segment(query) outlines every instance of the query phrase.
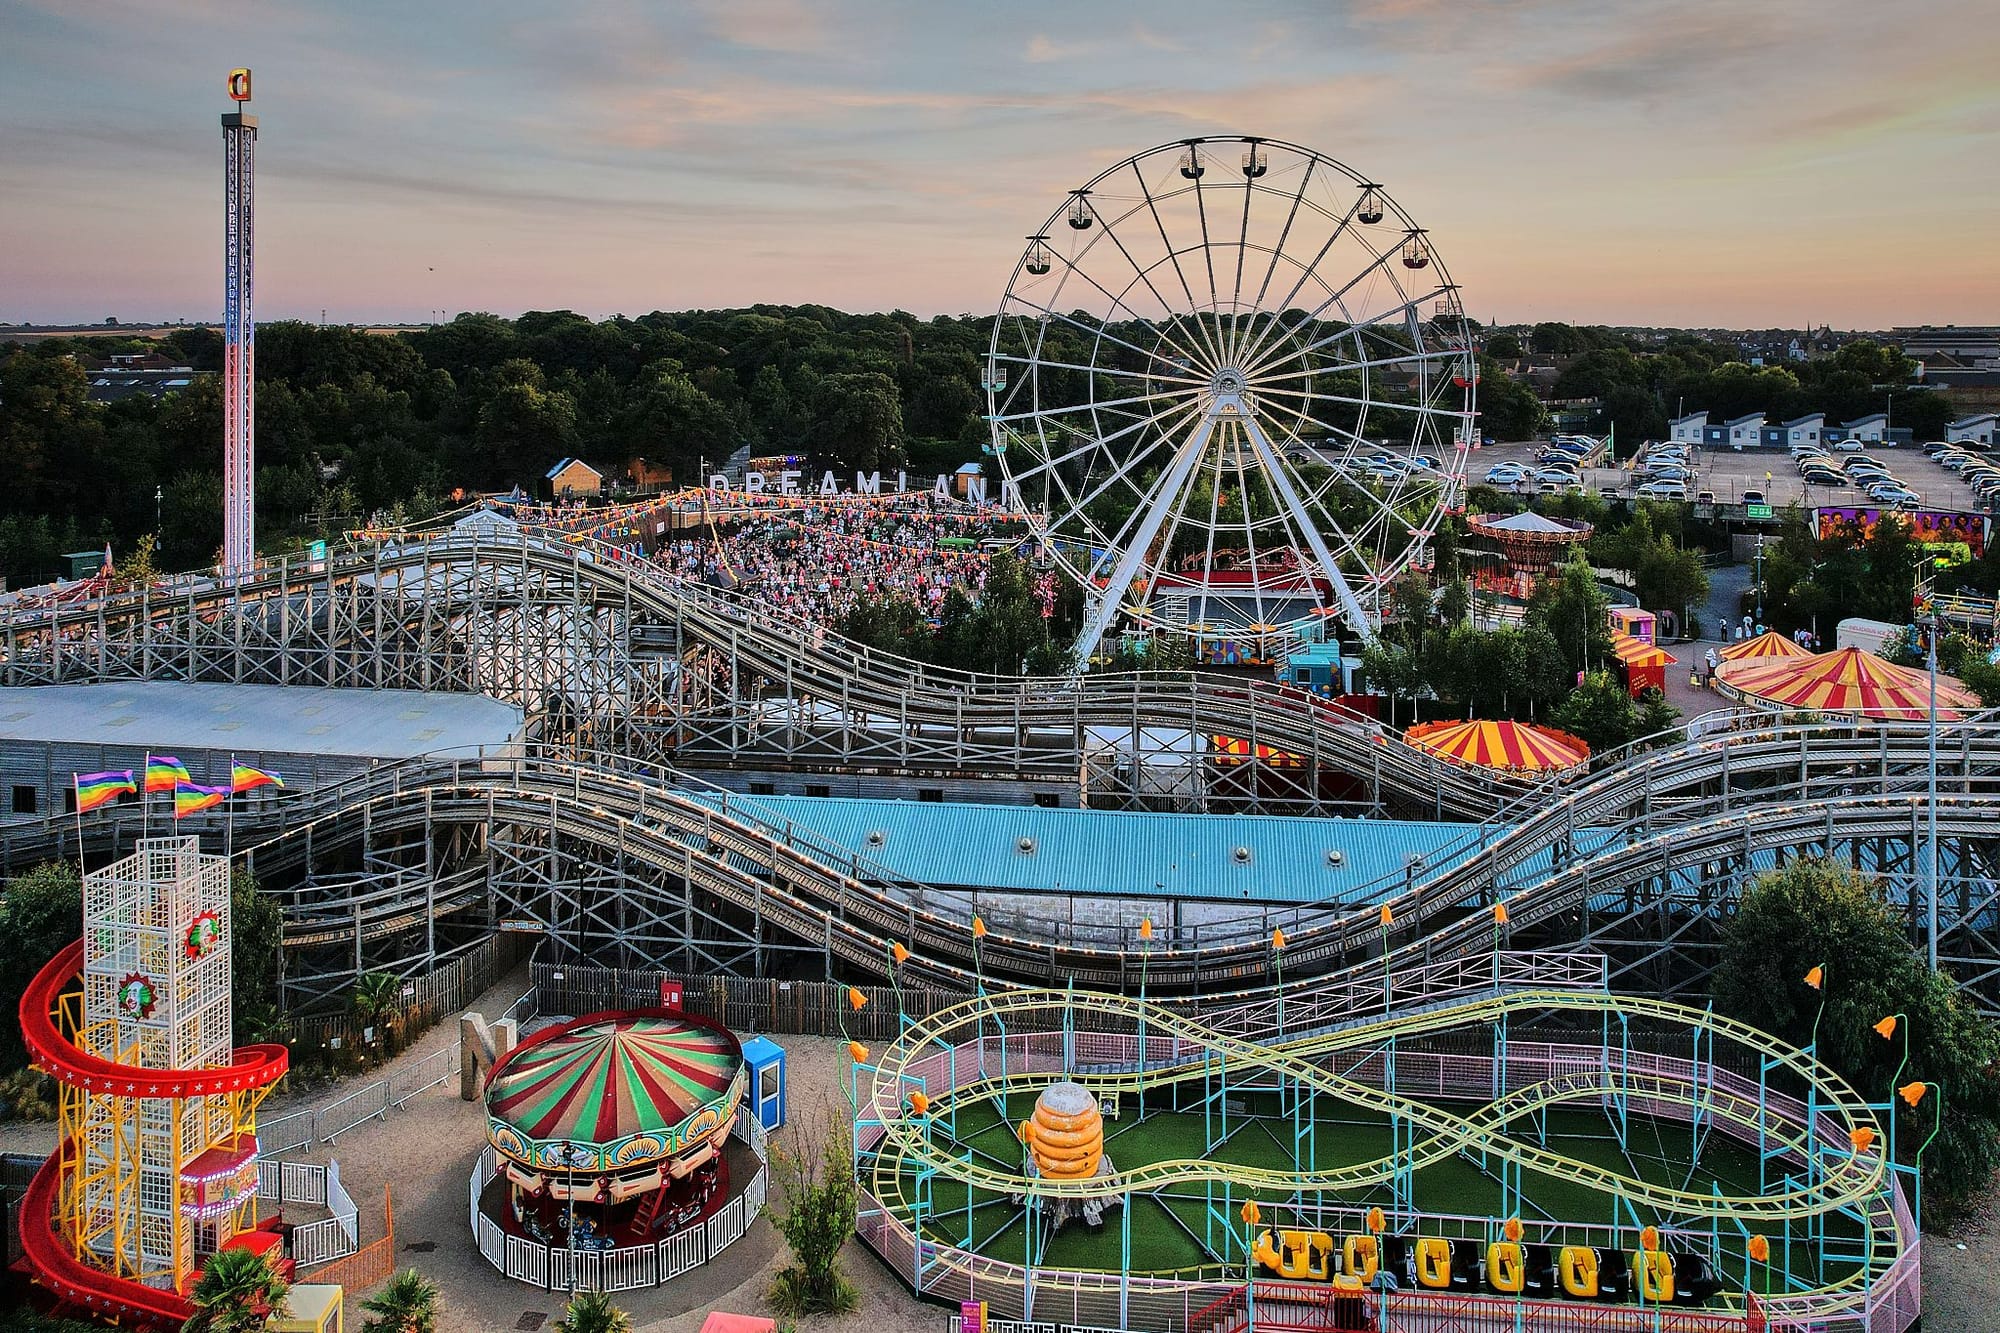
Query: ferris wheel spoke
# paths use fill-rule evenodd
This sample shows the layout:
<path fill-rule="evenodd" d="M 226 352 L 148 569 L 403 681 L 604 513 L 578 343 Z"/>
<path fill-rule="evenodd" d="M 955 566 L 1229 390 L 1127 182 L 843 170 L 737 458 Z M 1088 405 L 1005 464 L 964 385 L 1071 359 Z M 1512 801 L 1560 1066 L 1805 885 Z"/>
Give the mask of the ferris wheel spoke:
<path fill-rule="evenodd" d="M 1281 314 L 1290 308 L 1342 237 L 1351 234 L 1352 224 L 1360 206 L 1361 197 L 1357 196 L 1356 200 L 1337 221 L 1309 264 L 1302 266 L 1298 277 L 1284 298 L 1270 307 L 1273 313 L 1272 322 L 1253 343 L 1244 357 L 1245 363 L 1253 363 L 1260 354 L 1275 329 L 1281 326 Z"/>
<path fill-rule="evenodd" d="M 1447 351 L 1430 350 L 1405 353 L 1399 356 L 1359 361 L 1330 360 L 1306 369 L 1260 377 L 1249 385 L 1252 392 L 1263 392 L 1268 385 L 1306 378 L 1387 367 L 1409 363 L 1457 359 L 1461 353 Z"/>
<path fill-rule="evenodd" d="M 1070 370 L 1095 375 L 1104 375 L 1153 381 L 1163 381 L 1197 388 L 1205 387 L 1207 381 L 1176 375 L 1166 375 L 1155 372 L 1141 371 L 1110 365 L 1088 365 L 1049 360 L 1009 353 L 996 353 L 988 357 L 990 361 L 1053 369 Z"/>
<path fill-rule="evenodd" d="M 1307 313 L 1304 325 L 1318 324 L 1329 308 L 1337 305 L 1345 309 L 1344 298 L 1365 282 L 1379 275 L 1385 275 L 1400 295 L 1404 290 L 1384 264 L 1401 252 L 1394 246 L 1387 248 L 1339 288 L 1329 290 L 1327 297 Z M 1384 315 L 1365 320 L 1343 319 L 1340 332 L 1329 337 L 1347 336 L 1355 330 L 1376 326 L 1389 314 L 1412 307 L 1422 298 L 1407 299 L 1390 308 Z M 1253 369 L 1260 370 L 1271 364 L 1278 364 L 1312 349 L 1312 343 L 1291 353 L 1281 353 L 1260 360 Z"/>
<path fill-rule="evenodd" d="M 1035 303 L 1015 293 L 1008 297 L 1040 315 L 1070 326 L 1095 338 L 1100 338 L 1130 351 L 1150 361 L 1158 359 L 1156 354 L 1104 330 L 1101 325 L 1095 326 L 1080 321 L 1069 315 Z"/>
<path fill-rule="evenodd" d="M 1133 319 L 1141 323 L 1158 338 L 1184 356 L 1195 359 L 1192 352 L 1153 321 L 1126 302 L 1122 295 L 1114 293 L 1083 268 L 1074 259 L 1052 249 L 1049 254 L 1062 262 L 1067 270 L 1095 289 L 1112 303 L 1111 310 L 1122 310 Z M 1102 219 L 1102 215 L 1092 208 L 1091 215 Z M 1111 235 L 1107 223 L 1104 235 Z"/>
<path fill-rule="evenodd" d="M 1428 404 L 1406 403 L 1391 399 L 1365 398 L 1319 393 L 1308 393 L 1293 389 L 1270 388 L 1257 391 L 1263 395 L 1274 395 L 1282 397 L 1294 397 L 1310 401 L 1338 403 L 1347 405 L 1417 413 L 1428 417 L 1465 418 L 1466 413 Z"/>
<path fill-rule="evenodd" d="M 1194 193 L 1201 237 L 1201 249 L 1211 294 L 1210 314 L 1215 326 L 1215 344 L 1220 351 L 1226 364 L 1230 355 L 1228 339 L 1222 326 L 1219 291 L 1214 265 L 1214 248 L 1210 237 L 1206 212 L 1204 191 L 1201 178 L 1194 180 Z"/>
<path fill-rule="evenodd" d="M 1046 419 L 1078 412 L 1087 412 L 1094 408 L 1110 408 L 1133 404 L 1150 404 L 1165 398 L 1194 398 L 1202 390 L 1190 388 L 1167 390 L 1131 398 L 1101 401 L 1087 400 L 1071 407 L 1053 408 L 1042 408 L 1022 413 L 996 416 L 992 419 L 999 423 Z"/>
<path fill-rule="evenodd" d="M 1159 291 L 1148 270 L 1140 264 L 1119 236 L 1112 221 L 1093 205 L 1089 205 L 1091 213 L 1101 221 L 1104 227 L 1104 234 L 1132 268 L 1136 277 L 1164 310 L 1172 311 L 1172 303 Z M 1206 358 L 1190 350 L 1182 341 L 1171 338 L 1162 330 L 1155 328 L 1155 332 L 1167 343 L 1189 360 L 1191 365 L 1205 362 Z"/>
<path fill-rule="evenodd" d="M 1210 367 L 1222 364 L 1223 358 L 1219 347 L 1208 341 L 1199 317 L 1199 307 L 1180 261 L 1178 252 L 1169 236 L 1155 199 L 1142 174 L 1135 159 L 1132 166 L 1147 207 L 1160 236 L 1167 258 L 1171 262 L 1184 293 L 1191 322 L 1207 347 Z"/>
<path fill-rule="evenodd" d="M 1436 296 L 1443 288 L 1432 289 L 1421 296 L 1411 297 L 1365 320 L 1346 321 L 1338 331 L 1309 342 L 1289 351 L 1279 350 L 1258 363 L 1252 372 L 1259 374 L 1310 354 L 1345 338 L 1381 337 L 1380 329 L 1397 326 L 1384 323 L 1388 318 L 1401 312 L 1413 312 L 1417 305 Z M 1347 294 L 1360 279 L 1358 278 L 1331 296 L 1308 318 L 1315 322 L 1327 306 Z M 1413 341 L 1419 346 L 1423 345 L 1419 334 L 1413 334 Z"/>
<path fill-rule="evenodd" d="M 1093 487 L 1087 478 L 1084 484 L 1088 493 L 1074 499 L 1076 512 L 1085 511 L 1108 493 L 1113 486 L 1122 480 L 1133 491 L 1143 493 L 1141 487 L 1127 478 L 1132 469 L 1157 453 L 1154 447 L 1135 452 L 1114 467 L 1112 471 Z M 1136 429 L 1162 419 L 1156 418 L 1130 429 Z M 1175 422 L 1175 429 L 1184 428 L 1189 422 Z M 1162 436 L 1170 433 L 1163 425 Z M 1074 459 L 1076 453 L 1067 456 Z"/>
<path fill-rule="evenodd" d="M 1327 545 L 1321 532 L 1294 487 L 1276 450 L 1254 419 L 1246 419 L 1242 424 L 1270 484 L 1281 496 L 1281 505 L 1297 521 L 1297 531 L 1304 537 L 1321 569 L 1333 583 L 1336 596 L 1354 629 L 1365 638 L 1371 633 L 1368 618 Z"/>
<path fill-rule="evenodd" d="M 1276 243 L 1270 250 L 1269 264 L 1252 304 L 1253 310 L 1262 310 L 1279 261 L 1283 256 L 1299 212 L 1319 161 L 1315 158 L 1308 160 L 1297 191 L 1293 195 L 1286 219 Z M 1253 328 L 1254 337 L 1246 336 L 1244 343 L 1248 346 L 1236 349 L 1239 361 L 1253 355 L 1256 347 L 1261 344 L 1264 334 Z"/>
<path fill-rule="evenodd" d="M 1078 646 L 1079 655 L 1087 659 L 1122 606 L 1133 579 L 1165 517 L 1165 509 L 1157 497 L 1175 495 L 1197 463 L 1214 428 L 1215 418 L 1206 413 L 1180 447 L 1152 493 L 1155 503 L 1141 507 L 1145 518 L 1131 534 L 1086 621 Z"/>

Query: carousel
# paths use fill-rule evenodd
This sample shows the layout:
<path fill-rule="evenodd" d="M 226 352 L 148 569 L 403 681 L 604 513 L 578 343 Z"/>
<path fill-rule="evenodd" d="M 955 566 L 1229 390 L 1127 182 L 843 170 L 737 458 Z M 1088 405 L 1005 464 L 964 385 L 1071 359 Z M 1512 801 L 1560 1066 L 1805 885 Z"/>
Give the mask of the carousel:
<path fill-rule="evenodd" d="M 1594 526 L 1586 521 L 1551 518 L 1529 510 L 1513 514 L 1482 514 L 1466 519 L 1469 533 L 1495 542 L 1504 565 L 1499 569 L 1481 569 L 1474 575 L 1474 585 L 1482 590 L 1526 601 L 1532 594 L 1537 581 L 1568 558 L 1570 551 L 1590 537 Z"/>
<path fill-rule="evenodd" d="M 648 1244 L 691 1227 L 722 1207 L 730 1195 L 729 1141 L 748 1082 L 738 1040 L 725 1029 L 675 1011 L 636 1010 L 587 1015 L 542 1031 L 495 1064 L 485 1087 L 488 1139 L 497 1171 L 482 1191 L 481 1211 L 510 1235 L 568 1251 L 608 1251 Z"/>

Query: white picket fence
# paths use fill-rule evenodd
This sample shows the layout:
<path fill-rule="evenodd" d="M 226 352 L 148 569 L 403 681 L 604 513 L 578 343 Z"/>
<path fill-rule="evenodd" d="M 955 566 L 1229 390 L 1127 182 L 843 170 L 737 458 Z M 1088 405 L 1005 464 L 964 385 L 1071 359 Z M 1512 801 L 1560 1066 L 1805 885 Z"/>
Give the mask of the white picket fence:
<path fill-rule="evenodd" d="M 765 1204 L 768 1185 L 763 1131 L 750 1115 L 739 1117 L 735 1134 L 752 1146 L 758 1166 L 744 1190 L 710 1217 L 656 1243 L 605 1250 L 572 1250 L 509 1234 L 478 1208 L 484 1189 L 498 1172 L 497 1156 L 490 1146 L 481 1152 L 469 1181 L 469 1222 L 482 1256 L 507 1277 L 551 1290 L 612 1292 L 658 1285 L 713 1260 L 749 1230 Z"/>
<path fill-rule="evenodd" d="M 358 1248 L 358 1209 L 341 1183 L 337 1162 L 321 1164 L 267 1159 L 259 1161 L 259 1200 L 270 1204 L 305 1203 L 325 1205 L 332 1216 L 296 1226 L 291 1235 L 289 1252 L 301 1267 L 322 1263 L 353 1254 Z"/>

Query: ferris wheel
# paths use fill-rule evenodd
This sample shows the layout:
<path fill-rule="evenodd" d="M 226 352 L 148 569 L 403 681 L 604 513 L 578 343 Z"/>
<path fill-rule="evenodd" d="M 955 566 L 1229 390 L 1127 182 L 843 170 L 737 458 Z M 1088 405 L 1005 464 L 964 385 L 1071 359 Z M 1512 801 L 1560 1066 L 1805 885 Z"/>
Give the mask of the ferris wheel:
<path fill-rule="evenodd" d="M 1124 610 L 1138 623 L 1199 636 L 1288 633 L 1317 617 L 1338 616 L 1365 639 L 1379 622 L 1384 587 L 1422 554 L 1461 484 L 1473 432 L 1476 370 L 1459 293 L 1425 230 L 1376 182 L 1315 151 L 1275 140 L 1226 136 L 1169 143 L 1121 161 L 1074 190 L 1028 239 L 995 320 L 985 378 L 992 443 L 1007 500 L 1027 515 L 1045 546 L 1080 582 L 1090 603 L 1078 649 L 1085 659 Z"/>

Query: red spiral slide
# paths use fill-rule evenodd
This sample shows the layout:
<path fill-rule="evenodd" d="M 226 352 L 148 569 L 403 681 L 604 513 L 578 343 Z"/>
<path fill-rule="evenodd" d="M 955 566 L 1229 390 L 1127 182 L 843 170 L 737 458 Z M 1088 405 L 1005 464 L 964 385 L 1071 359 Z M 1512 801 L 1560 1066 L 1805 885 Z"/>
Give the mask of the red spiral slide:
<path fill-rule="evenodd" d="M 83 966 L 83 942 L 78 940 L 44 966 L 25 990 L 19 1008 L 22 1033 L 34 1063 L 60 1082 L 96 1095 L 136 1099 L 166 1099 L 219 1094 L 267 1086 L 285 1075 L 289 1054 L 283 1045 L 269 1044 L 238 1048 L 230 1065 L 204 1069 L 145 1069 L 114 1063 L 79 1048 L 58 1030 L 52 1014 L 59 994 Z M 54 1216 L 62 1167 L 75 1157 L 75 1145 L 67 1140 L 40 1168 L 22 1199 L 20 1230 L 24 1256 L 38 1282 L 62 1300 L 127 1324 L 177 1327 L 193 1313 L 192 1305 L 178 1293 L 110 1274 L 77 1259 Z"/>

